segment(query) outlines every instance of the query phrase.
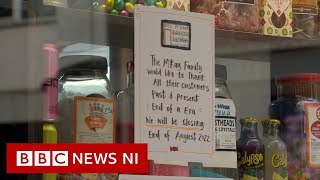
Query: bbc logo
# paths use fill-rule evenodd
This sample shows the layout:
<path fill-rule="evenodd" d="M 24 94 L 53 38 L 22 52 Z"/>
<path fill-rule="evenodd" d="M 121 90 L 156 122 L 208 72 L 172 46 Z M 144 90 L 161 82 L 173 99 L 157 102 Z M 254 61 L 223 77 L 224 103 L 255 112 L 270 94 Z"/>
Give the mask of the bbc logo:
<path fill-rule="evenodd" d="M 68 166 L 68 151 L 16 151 L 16 165 L 19 166 Z"/>

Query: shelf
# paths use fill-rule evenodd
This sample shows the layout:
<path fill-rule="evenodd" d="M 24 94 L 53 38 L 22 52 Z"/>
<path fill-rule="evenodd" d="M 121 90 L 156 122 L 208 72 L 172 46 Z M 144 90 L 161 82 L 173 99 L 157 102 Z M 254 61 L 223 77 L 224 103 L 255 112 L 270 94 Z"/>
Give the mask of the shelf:
<path fill-rule="evenodd" d="M 258 34 L 242 32 L 231 31 L 225 30 L 216 30 L 216 51 L 217 57 L 221 57 L 239 59 L 255 60 L 262 61 L 266 61 L 263 59 L 269 59 L 270 54 L 271 52 L 290 51 L 297 51 L 304 50 L 313 51 L 320 47 L 320 40 L 300 39 L 284 37 L 270 36 Z"/>
<path fill-rule="evenodd" d="M 63 8 L 57 8 L 56 15 L 57 15 L 58 31 L 58 36 L 61 40 L 78 42 L 94 44 L 103 45 L 126 48 L 132 48 L 134 43 L 134 23 L 133 18 L 129 17 L 124 17 L 115 15 L 99 13 L 92 12 L 84 10 L 69 9 Z"/>
<path fill-rule="evenodd" d="M 133 48 L 134 42 L 134 18 L 101 13 L 92 12 L 84 10 L 57 8 L 58 26 L 59 38 L 62 40 L 95 44 L 112 46 L 114 47 L 129 48 Z M 279 51 L 295 51 L 298 49 L 313 49 L 320 47 L 320 40 L 314 40 L 300 39 L 281 37 L 269 36 L 258 34 L 249 33 L 224 30 L 216 30 L 216 57 L 222 58 L 242 59 L 260 61 L 269 61 L 270 52 Z"/>

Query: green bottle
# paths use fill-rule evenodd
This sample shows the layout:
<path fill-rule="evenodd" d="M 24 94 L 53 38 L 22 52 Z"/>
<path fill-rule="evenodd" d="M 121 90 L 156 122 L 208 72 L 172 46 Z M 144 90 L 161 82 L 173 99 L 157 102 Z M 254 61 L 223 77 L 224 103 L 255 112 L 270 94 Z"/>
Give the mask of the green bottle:
<path fill-rule="evenodd" d="M 280 120 L 270 119 L 268 124 L 269 124 L 268 136 L 265 140 L 264 142 L 265 148 L 265 180 L 288 180 L 287 161 L 287 149 L 285 143 L 281 140 L 279 136 L 280 126 Z"/>

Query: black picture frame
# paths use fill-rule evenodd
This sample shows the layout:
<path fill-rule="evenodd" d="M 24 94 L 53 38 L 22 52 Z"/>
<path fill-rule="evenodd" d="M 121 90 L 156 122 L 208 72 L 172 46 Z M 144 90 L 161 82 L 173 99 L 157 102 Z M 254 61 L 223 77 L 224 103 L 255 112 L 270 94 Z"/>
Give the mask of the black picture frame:
<path fill-rule="evenodd" d="M 191 50 L 191 23 L 187 22 L 176 21 L 172 20 L 161 20 L 161 45 L 162 47 L 173 48 L 184 50 Z M 189 28 L 189 40 L 188 47 L 183 47 L 179 46 L 169 45 L 165 44 L 163 40 L 164 40 L 164 24 L 167 23 L 177 25 L 181 25 L 188 26 Z"/>

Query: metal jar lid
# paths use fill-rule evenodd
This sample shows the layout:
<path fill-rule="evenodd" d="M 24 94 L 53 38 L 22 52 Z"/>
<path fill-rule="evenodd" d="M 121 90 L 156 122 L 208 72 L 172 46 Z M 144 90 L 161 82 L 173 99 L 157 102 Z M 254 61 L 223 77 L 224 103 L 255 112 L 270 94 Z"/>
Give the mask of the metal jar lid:
<path fill-rule="evenodd" d="M 71 56 L 66 56 L 60 57 L 60 61 L 59 66 L 60 71 L 62 71 L 68 69 L 87 69 L 103 70 L 107 72 L 108 68 L 107 58 L 101 56 L 83 55 L 69 55 Z"/>

